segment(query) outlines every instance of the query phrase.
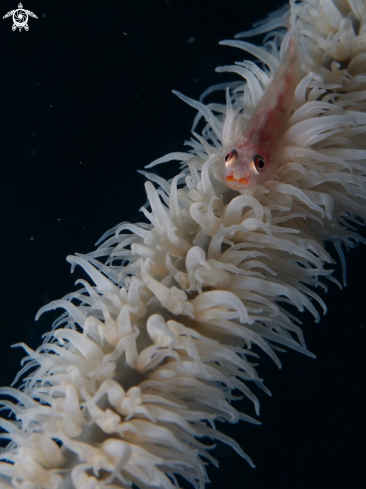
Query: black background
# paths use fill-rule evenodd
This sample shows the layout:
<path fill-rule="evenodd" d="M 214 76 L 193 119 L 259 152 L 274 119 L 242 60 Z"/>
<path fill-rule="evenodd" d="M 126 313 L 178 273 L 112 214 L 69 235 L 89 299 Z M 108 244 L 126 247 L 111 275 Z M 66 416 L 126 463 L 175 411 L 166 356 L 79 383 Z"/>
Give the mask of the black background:
<path fill-rule="evenodd" d="M 215 2 L 184 0 L 160 0 L 100 2 L 51 2 L 28 0 L 22 4 L 38 16 L 38 20 L 29 18 L 29 32 L 11 30 L 12 18 L 0 21 L 1 50 L 0 217 L 1 317 L 1 386 L 12 382 L 24 353 L 19 349 L 11 350 L 9 346 L 21 340 L 35 348 L 40 342 L 40 335 L 49 329 L 54 317 L 49 313 L 36 323 L 33 318 L 41 306 L 70 292 L 79 272 L 71 276 L 65 258 L 68 254 L 91 251 L 96 241 L 105 231 L 121 221 L 143 219 L 138 209 L 145 201 L 143 177 L 135 172 L 154 159 L 172 151 L 183 151 L 195 112 L 170 93 L 174 88 L 195 99 L 210 85 L 230 79 L 230 75 L 216 73 L 213 68 L 246 58 L 247 54 L 217 43 L 249 27 L 283 2 L 275 1 L 224 0 Z M 235 437 L 258 466 L 254 471 L 232 451 L 220 445 L 215 453 L 220 460 L 220 469 L 209 468 L 212 489 L 224 487 L 256 489 L 275 488 L 360 488 L 363 478 L 365 419 L 365 326 L 364 247 L 360 246 L 348 255 L 348 287 L 341 291 L 332 285 L 325 298 L 330 310 L 318 325 L 308 317 L 303 317 L 308 348 L 318 356 L 313 360 L 291 352 L 281 355 L 284 369 L 280 371 L 264 356 L 259 370 L 273 394 L 271 399 L 260 394 L 262 428 L 243 424 L 225 427 L 225 432 Z M 0 2 L 1 16 L 16 8 L 17 0 Z M 156 171 L 173 176 L 178 169 L 174 162 Z M 251 407 L 244 404 L 243 409 L 253 415 Z"/>

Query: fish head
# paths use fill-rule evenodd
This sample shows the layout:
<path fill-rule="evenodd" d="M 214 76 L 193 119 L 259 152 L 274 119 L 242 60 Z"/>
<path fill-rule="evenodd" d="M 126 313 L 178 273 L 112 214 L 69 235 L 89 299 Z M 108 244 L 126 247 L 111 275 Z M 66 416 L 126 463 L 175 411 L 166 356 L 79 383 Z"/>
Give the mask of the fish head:
<path fill-rule="evenodd" d="M 273 169 L 272 154 L 264 145 L 260 146 L 249 143 L 244 143 L 235 147 L 228 151 L 225 157 L 224 177 L 226 185 L 235 190 L 240 191 L 254 186 L 263 184 L 268 178 Z"/>

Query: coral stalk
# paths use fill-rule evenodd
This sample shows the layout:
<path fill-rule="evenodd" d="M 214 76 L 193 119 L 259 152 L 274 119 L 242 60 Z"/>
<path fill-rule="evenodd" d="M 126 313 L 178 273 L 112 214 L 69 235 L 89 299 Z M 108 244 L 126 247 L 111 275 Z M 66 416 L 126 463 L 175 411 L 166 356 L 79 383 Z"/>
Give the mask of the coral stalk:
<path fill-rule="evenodd" d="M 355 231 L 365 217 L 366 184 L 365 177 L 366 138 L 364 26 L 366 22 L 366 6 L 361 0 L 334 3 L 305 0 L 277 13 L 242 37 L 270 31 L 262 47 L 240 40 L 221 43 L 252 53 L 262 64 L 246 61 L 217 70 L 238 73 L 240 79 L 225 85 L 226 103 L 204 103 L 205 97 L 224 86 L 210 88 L 200 102 L 177 94 L 198 111 L 187 153 L 171 153 L 150 164 L 146 169 L 177 159 L 181 164 L 180 173 L 169 181 L 146 170 L 148 204 L 141 209 L 146 221 L 133 224 L 124 222 L 103 236 L 96 251 L 67 258 L 71 264 L 83 268 L 91 281 L 79 280 L 80 289 L 42 308 L 38 315 L 59 307 L 65 311 L 36 351 L 22 344 L 26 354 L 20 374 L 21 388 L 3 387 L 1 406 L 12 415 L 0 421 L 1 437 L 11 441 L 1 455 L 0 488 L 86 488 L 157 487 L 169 489 L 180 485 L 183 478 L 197 488 L 203 488 L 208 480 L 205 462 L 217 463 L 210 452 L 210 440 L 228 444 L 253 466 L 251 458 L 235 441 L 214 427 L 217 421 L 258 423 L 248 414 L 240 413 L 232 402 L 239 396 L 247 398 L 259 415 L 258 389 L 269 393 L 256 369 L 260 350 L 270 357 L 277 366 L 281 366 L 278 350 L 289 348 L 310 356 L 299 323 L 300 312 L 308 311 L 317 322 L 326 308 L 319 291 L 332 276 L 333 258 L 324 243 L 331 242 L 343 262 L 343 250 L 362 240 Z M 243 129 L 276 72 L 293 35 L 299 47 L 302 77 L 294 92 L 293 111 L 279 145 L 279 165 L 270 179 L 238 193 L 226 187 L 223 176 L 224 157 L 232 141 Z"/>

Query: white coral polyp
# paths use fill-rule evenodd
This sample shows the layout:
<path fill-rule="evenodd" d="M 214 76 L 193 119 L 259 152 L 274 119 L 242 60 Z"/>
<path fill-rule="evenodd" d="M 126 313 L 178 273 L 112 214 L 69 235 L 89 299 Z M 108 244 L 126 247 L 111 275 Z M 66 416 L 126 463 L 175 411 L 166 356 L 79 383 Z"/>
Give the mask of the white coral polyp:
<path fill-rule="evenodd" d="M 226 85 L 226 104 L 203 104 L 180 94 L 181 98 L 199 111 L 194 125 L 203 117 L 206 122 L 201 134 L 193 133 L 188 153 L 173 153 L 153 162 L 149 167 L 176 159 L 182 162 L 180 174 L 170 181 L 144 171 L 150 210 L 142 209 L 149 223 L 123 223 L 105 235 L 99 249 L 87 255 L 68 258 L 72 265 L 80 265 L 91 278 L 92 285 L 81 279 L 82 289 L 41 309 L 40 313 L 59 307 L 65 310 L 37 351 L 23 345 L 27 355 L 17 379 L 23 378 L 20 388 L 2 387 L 2 409 L 12 412 L 11 419 L 0 419 L 1 437 L 11 441 L 0 457 L 0 487 L 24 489 L 98 489 L 136 487 L 169 489 L 178 486 L 177 475 L 200 489 L 208 482 L 205 461 L 215 462 L 202 438 L 225 442 L 253 464 L 236 442 L 214 428 L 216 420 L 234 423 L 241 419 L 256 423 L 252 417 L 238 412 L 231 402 L 240 395 L 249 398 L 257 415 L 260 407 L 252 386 L 267 391 L 250 360 L 261 349 L 280 365 L 272 344 L 292 348 L 309 355 L 294 311 L 310 311 L 316 321 L 325 305 L 314 288 L 325 288 L 324 279 L 334 280 L 330 267 L 334 260 L 324 248 L 324 241 L 332 242 L 344 266 L 342 247 L 351 248 L 360 239 L 354 230 L 366 215 L 366 137 L 366 9 L 364 0 L 290 0 L 290 9 L 282 9 L 240 37 L 269 32 L 262 48 L 241 40 L 222 43 L 253 53 L 265 66 L 246 61 L 217 70 L 237 73 L 242 79 Z M 296 35 L 300 50 L 303 74 L 295 93 L 294 111 L 281 143 L 280 163 L 272 179 L 239 195 L 223 184 L 222 169 L 225 153 L 245 124 L 277 69 L 291 35 Z M 206 92 L 224 88 L 223 84 Z"/>

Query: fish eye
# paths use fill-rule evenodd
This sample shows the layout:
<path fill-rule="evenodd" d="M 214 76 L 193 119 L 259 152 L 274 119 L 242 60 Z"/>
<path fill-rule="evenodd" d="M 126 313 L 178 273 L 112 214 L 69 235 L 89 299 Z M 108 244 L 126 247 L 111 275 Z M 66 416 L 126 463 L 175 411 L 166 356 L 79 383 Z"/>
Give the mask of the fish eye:
<path fill-rule="evenodd" d="M 226 166 L 233 162 L 230 160 L 233 160 L 234 161 L 237 155 L 237 153 L 235 149 L 233 149 L 225 156 L 225 160 Z"/>
<path fill-rule="evenodd" d="M 264 157 L 258 154 L 252 157 L 252 159 L 250 163 L 250 167 L 254 173 L 258 174 L 262 173 L 265 167 L 265 161 Z"/>

